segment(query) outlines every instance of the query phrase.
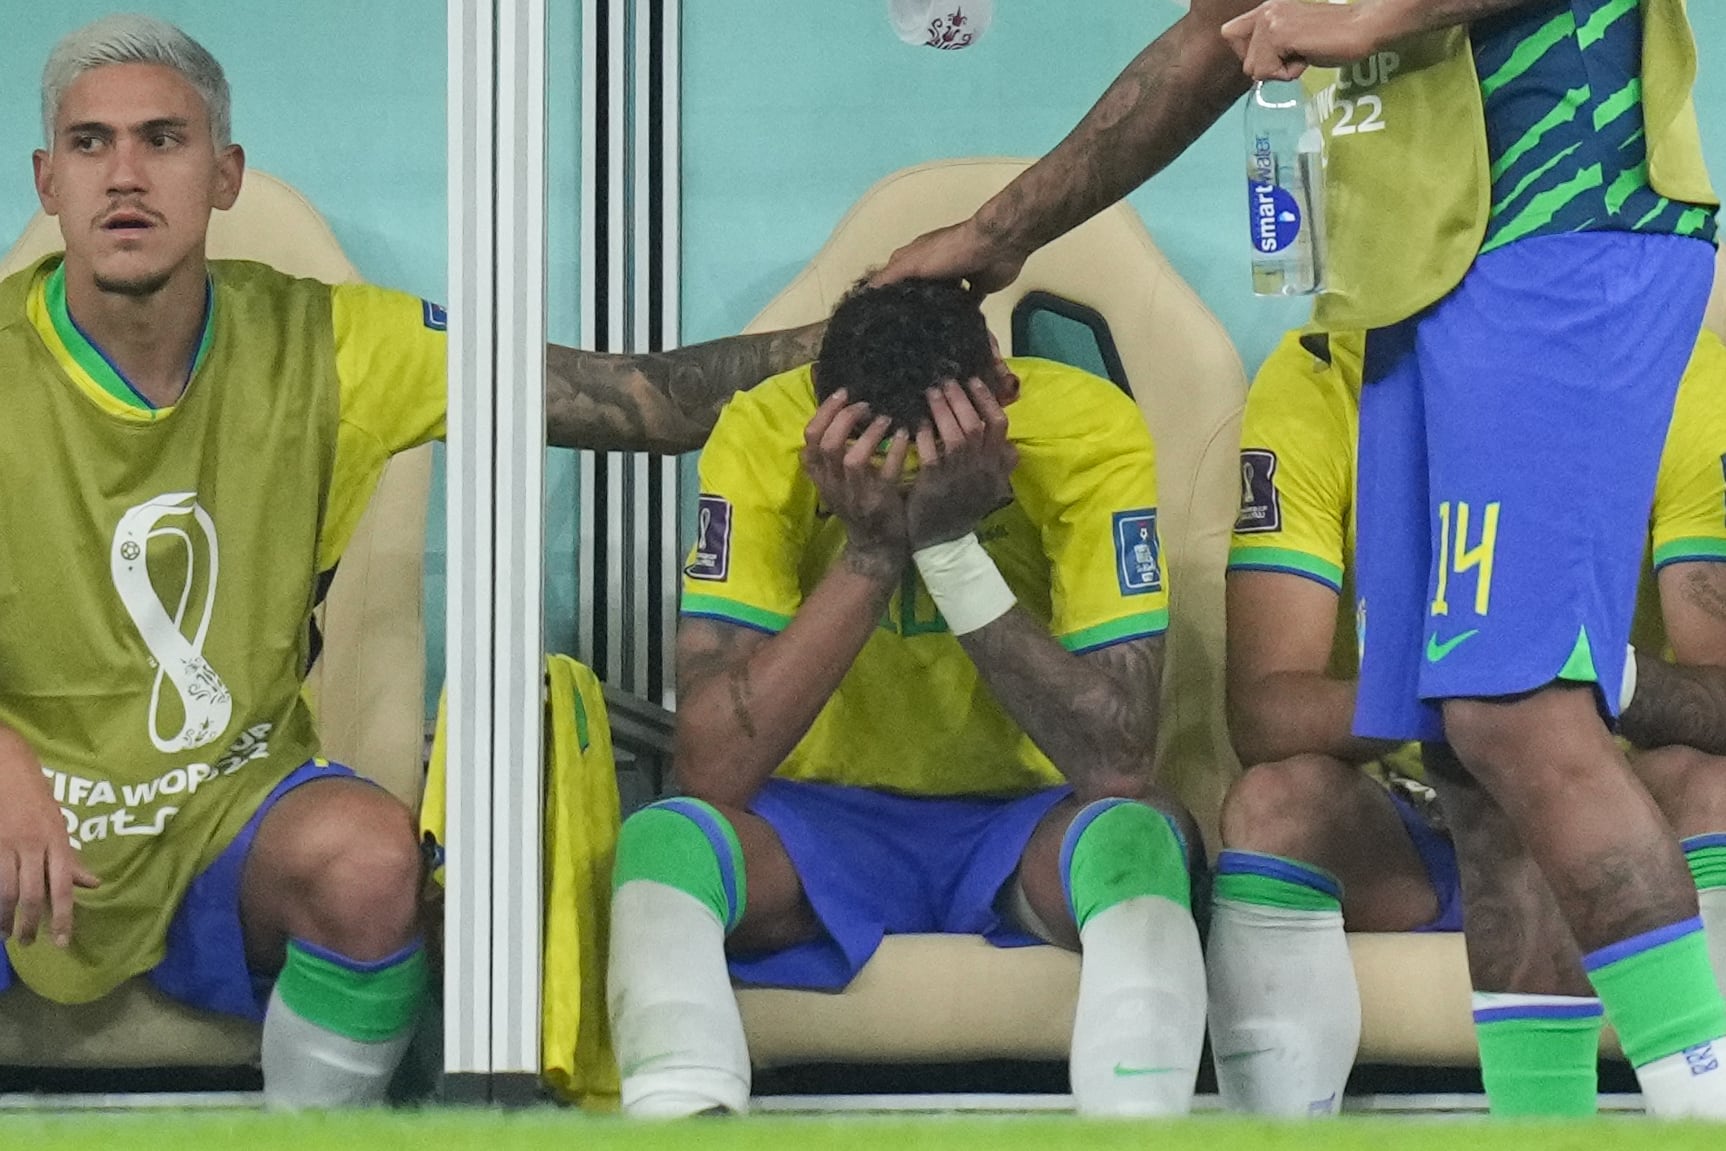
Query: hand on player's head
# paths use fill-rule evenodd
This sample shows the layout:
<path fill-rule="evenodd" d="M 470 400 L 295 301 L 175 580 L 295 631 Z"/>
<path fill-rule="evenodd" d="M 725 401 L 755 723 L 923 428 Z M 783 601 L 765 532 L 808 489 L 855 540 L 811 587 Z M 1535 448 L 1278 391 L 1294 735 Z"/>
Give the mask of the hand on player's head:
<path fill-rule="evenodd" d="M 894 251 L 887 264 L 869 280 L 871 286 L 880 287 L 912 279 L 963 281 L 975 296 L 981 297 L 1006 287 L 1016 279 L 1026 259 L 1026 254 L 1013 252 L 990 240 L 973 218 L 922 235 Z"/>

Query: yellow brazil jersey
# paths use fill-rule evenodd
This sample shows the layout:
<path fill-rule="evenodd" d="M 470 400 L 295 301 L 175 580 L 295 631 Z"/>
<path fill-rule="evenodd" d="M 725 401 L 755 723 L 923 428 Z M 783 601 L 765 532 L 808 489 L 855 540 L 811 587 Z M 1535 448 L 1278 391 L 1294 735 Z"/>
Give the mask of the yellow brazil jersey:
<path fill-rule="evenodd" d="M 319 544 L 319 570 L 334 567 L 357 526 L 389 456 L 445 436 L 447 408 L 447 314 L 442 306 L 403 293 L 369 285 L 336 285 L 331 292 L 336 345 L 336 364 L 340 390 L 340 422 L 330 496 Z"/>
<path fill-rule="evenodd" d="M 1022 606 L 1076 654 L 1162 633 L 1167 625 L 1167 586 L 1158 534 L 1153 447 L 1137 405 L 1109 382 L 1074 368 L 1033 358 L 1008 362 L 1021 379 L 1021 396 L 1007 407 L 1009 436 L 1019 452 L 1012 503 L 984 519 L 977 532 Z M 781 776 L 925 795 L 1011 795 L 1059 783 L 1062 776 L 996 702 L 910 566 L 882 621 L 821 713 L 778 772 Z M 811 369 L 807 366 L 764 381 L 728 404 L 701 459 L 697 538 L 686 567 L 682 612 L 775 634 L 784 629 L 844 546 L 844 527 L 821 507 L 799 460 L 805 428 L 816 408 Z"/>
<path fill-rule="evenodd" d="M 1329 673 L 1350 678 L 1358 671 L 1352 596 L 1347 587 L 1354 546 L 1355 472 L 1363 339 L 1358 332 L 1319 337 L 1287 336 L 1262 366 L 1249 393 L 1242 438 L 1242 503 L 1230 555 L 1230 570 L 1278 571 L 1314 580 L 1339 592 L 1339 628 Z M 1651 520 L 1649 554 L 1640 588 L 1633 639 L 1643 650 L 1660 651 L 1666 646 L 1653 571 L 1676 562 L 1726 560 L 1726 346 L 1713 332 L 1702 332 L 1680 387 L 1674 417 L 1662 456 Z"/>

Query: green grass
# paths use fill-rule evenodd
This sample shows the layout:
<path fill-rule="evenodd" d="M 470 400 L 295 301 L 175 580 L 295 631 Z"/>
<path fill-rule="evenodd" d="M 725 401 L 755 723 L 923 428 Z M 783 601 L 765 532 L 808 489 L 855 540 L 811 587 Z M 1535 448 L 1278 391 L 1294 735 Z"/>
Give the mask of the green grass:
<path fill-rule="evenodd" d="M 1492 1123 L 1482 1120 L 1351 1118 L 1317 1124 L 1278 1125 L 1206 1116 L 1173 1123 L 1096 1123 L 1056 1117 L 775 1118 L 646 1124 L 548 1110 L 511 1113 L 431 1109 L 423 1112 L 289 1117 L 246 1113 L 181 1113 L 0 1115 L 0 1148 L 34 1151 L 212 1151 L 315 1151 L 350 1147 L 367 1151 L 447 1151 L 464 1147 L 493 1151 L 872 1151 L 1185 1151 L 1641 1151 L 1717 1151 L 1726 1146 L 1726 1128 L 1696 1125 L 1663 1125 L 1625 1116 L 1572 1124 Z"/>

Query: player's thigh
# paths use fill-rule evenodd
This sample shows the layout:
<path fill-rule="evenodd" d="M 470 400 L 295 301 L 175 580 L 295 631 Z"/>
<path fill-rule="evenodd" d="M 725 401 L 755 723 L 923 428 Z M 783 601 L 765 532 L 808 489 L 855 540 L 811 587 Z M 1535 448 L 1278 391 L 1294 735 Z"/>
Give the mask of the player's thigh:
<path fill-rule="evenodd" d="M 764 818 L 739 808 L 718 805 L 716 809 L 732 824 L 742 853 L 747 885 L 746 909 L 738 926 L 727 939 L 728 950 L 737 953 L 776 951 L 808 940 L 818 932 L 818 923 L 794 866 L 777 832 Z"/>
<path fill-rule="evenodd" d="M 1417 811 L 1403 812 L 1384 786 L 1357 767 L 1328 756 L 1302 756 L 1251 768 L 1231 787 L 1222 810 L 1223 848 L 1278 856 L 1322 868 L 1342 882 L 1344 920 L 1351 931 L 1407 931 L 1430 924 L 1440 913 L 1439 895 L 1415 842 L 1411 821 L 1423 818 Z M 1430 828 L 1421 828 L 1430 850 L 1450 850 Z"/>

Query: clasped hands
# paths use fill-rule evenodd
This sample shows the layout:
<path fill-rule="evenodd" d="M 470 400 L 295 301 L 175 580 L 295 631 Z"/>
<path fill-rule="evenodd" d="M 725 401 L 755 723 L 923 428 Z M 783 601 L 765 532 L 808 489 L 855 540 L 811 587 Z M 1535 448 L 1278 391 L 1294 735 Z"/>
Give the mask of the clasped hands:
<path fill-rule="evenodd" d="M 823 402 L 806 428 L 801 460 L 825 507 L 845 525 L 850 552 L 879 565 L 882 574 L 897 577 L 914 550 L 968 535 L 985 516 L 1012 500 L 1011 476 L 1017 463 L 1017 450 L 1007 439 L 1008 418 L 1000 404 L 982 380 L 973 379 L 962 385 L 950 379 L 926 391 L 930 417 L 913 434 L 901 427 L 889 435 L 890 417 L 873 414 L 865 403 L 853 403 L 843 388 Z M 917 473 L 907 480 L 907 466 L 913 444 L 917 455 Z"/>

